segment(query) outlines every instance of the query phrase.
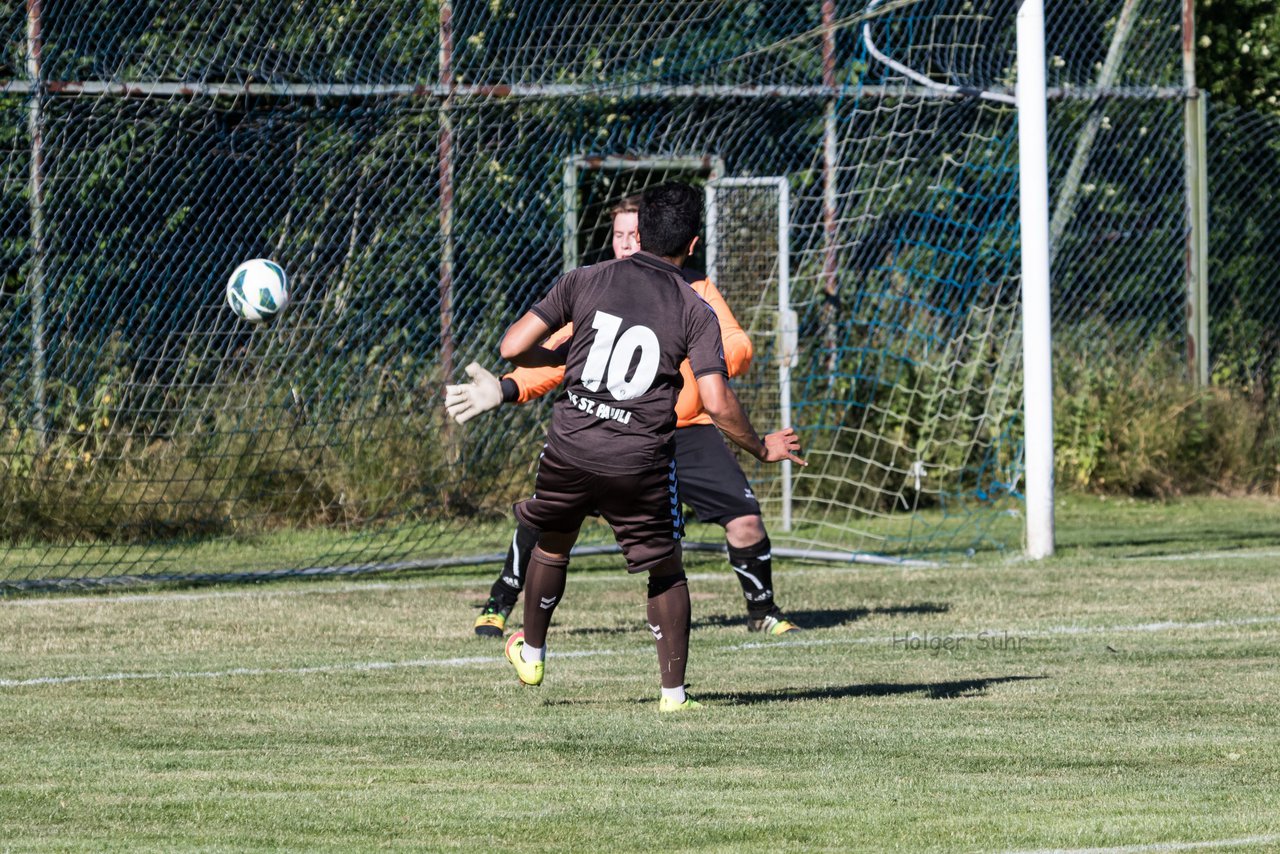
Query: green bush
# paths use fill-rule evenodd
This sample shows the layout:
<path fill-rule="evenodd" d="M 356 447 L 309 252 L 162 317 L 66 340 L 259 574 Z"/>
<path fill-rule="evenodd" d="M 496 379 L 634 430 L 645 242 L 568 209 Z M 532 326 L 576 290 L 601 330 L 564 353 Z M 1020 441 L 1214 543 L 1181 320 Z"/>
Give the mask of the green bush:
<path fill-rule="evenodd" d="M 1180 354 L 1166 345 L 1151 345 L 1135 353 L 1129 348 L 1098 345 L 1081 348 L 1059 346 L 1056 356 L 1055 435 L 1057 479 L 1061 488 L 1141 496 L 1164 497 L 1194 493 L 1277 492 L 1277 451 L 1280 441 L 1276 428 L 1276 402 L 1234 386 L 1196 387 L 1187 380 Z"/>

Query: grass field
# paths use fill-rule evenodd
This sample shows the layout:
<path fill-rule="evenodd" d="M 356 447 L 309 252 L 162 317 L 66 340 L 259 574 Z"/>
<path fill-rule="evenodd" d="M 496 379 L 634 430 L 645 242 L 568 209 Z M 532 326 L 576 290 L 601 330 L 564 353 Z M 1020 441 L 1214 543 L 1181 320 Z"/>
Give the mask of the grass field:
<path fill-rule="evenodd" d="M 490 581 L 488 570 L 98 595 L 20 596 L 0 600 L 0 851 L 710 850 L 871 851 L 1182 850 L 1280 851 L 1280 503 L 1250 499 L 1201 499 L 1161 505 L 1068 498 L 1059 506 L 1060 555 L 1038 564 L 999 554 L 935 569 L 781 563 L 775 572 L 780 601 L 808 630 L 778 640 L 746 635 L 736 581 L 714 555 L 690 556 L 695 623 L 689 673 L 692 693 L 708 707 L 697 714 L 658 717 L 656 657 L 643 620 L 643 584 L 602 558 L 578 564 L 551 635 L 547 682 L 539 689 L 521 689 L 494 642 L 473 638 L 469 625 Z"/>

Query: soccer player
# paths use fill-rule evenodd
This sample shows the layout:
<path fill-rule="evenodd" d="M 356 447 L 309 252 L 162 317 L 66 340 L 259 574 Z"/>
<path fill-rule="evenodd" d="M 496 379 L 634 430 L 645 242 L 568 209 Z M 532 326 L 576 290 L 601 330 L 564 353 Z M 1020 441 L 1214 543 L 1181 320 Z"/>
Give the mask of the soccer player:
<path fill-rule="evenodd" d="M 711 307 L 688 287 L 679 270 L 696 243 L 701 223 L 701 195 L 689 185 L 672 183 L 646 191 L 638 215 L 645 248 L 629 257 L 571 271 L 560 278 L 549 294 L 507 330 L 501 345 L 501 355 L 518 367 L 535 368 L 565 364 L 565 389 L 554 405 L 532 497 L 515 505 L 517 521 L 540 535 L 529 560 L 523 629 L 507 640 L 506 656 L 524 685 L 540 685 L 544 678 L 547 630 L 564 591 L 570 552 L 585 516 L 597 510 L 612 527 L 631 572 L 648 574 L 647 619 L 657 647 L 661 677 L 660 712 L 698 708 L 685 691 L 691 606 L 679 543 L 682 530 L 676 465 L 673 458 L 674 404 L 681 382 L 680 365 L 687 358 L 708 415 L 729 438 L 764 462 L 797 461 L 799 440 L 791 427 L 760 439 L 728 384 L 717 318 Z M 572 322 L 578 333 L 553 349 L 541 345 L 551 331 Z"/>
<path fill-rule="evenodd" d="M 780 635 L 800 628 L 782 615 L 773 591 L 771 547 L 758 504 L 737 461 L 703 407 L 693 375 L 687 362 L 680 365 L 684 383 L 676 402 L 675 457 L 680 480 L 680 498 L 695 511 L 700 520 L 721 525 L 725 530 L 729 562 L 741 586 L 748 611 L 747 630 Z M 500 380 L 474 362 L 466 368 L 474 382 L 447 387 L 446 406 L 460 424 L 503 403 L 526 403 L 558 387 L 564 375 L 563 368 L 515 369 Z M 478 636 L 502 637 L 508 617 L 523 589 L 530 552 L 538 533 L 518 525 L 502 569 L 473 627 Z M 744 374 L 753 355 L 753 345 L 714 283 L 701 274 L 685 268 L 681 274 L 715 310 L 719 323 L 729 378 Z M 612 248 L 616 259 L 628 257 L 641 248 L 637 222 L 639 197 L 627 197 L 612 209 Z M 554 333 L 547 343 L 555 347 L 573 334 L 571 325 Z"/>

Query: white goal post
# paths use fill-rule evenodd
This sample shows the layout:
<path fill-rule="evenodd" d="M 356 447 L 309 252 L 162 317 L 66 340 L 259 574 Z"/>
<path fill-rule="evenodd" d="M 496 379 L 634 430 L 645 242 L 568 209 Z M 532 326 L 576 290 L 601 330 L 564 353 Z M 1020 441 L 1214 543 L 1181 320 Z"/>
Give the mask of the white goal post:
<path fill-rule="evenodd" d="M 1017 15 L 1017 96 L 1019 153 L 1020 244 L 1023 328 L 1023 375 L 1025 420 L 1024 463 L 1026 490 L 1026 554 L 1034 560 L 1054 554 L 1054 506 L 1053 383 L 1050 288 L 1050 229 L 1048 195 L 1047 106 L 1043 0 L 1023 0 Z"/>
<path fill-rule="evenodd" d="M 1018 113 L 1020 251 L 1023 342 L 1024 434 L 1023 463 L 1026 511 L 1025 534 L 1027 556 L 1035 560 L 1053 555 L 1055 546 L 1054 489 L 1053 391 L 1050 266 L 1052 251 L 1048 196 L 1047 89 L 1043 0 L 1021 0 L 1016 17 L 1016 83 L 1014 95 L 945 84 L 904 65 L 882 51 L 874 40 L 873 19 L 862 24 L 861 37 L 871 56 L 920 86 L 948 97 L 962 96 L 1014 104 Z M 1117 33 L 1112 52 L 1121 48 L 1125 34 Z M 867 7 L 869 13 L 883 0 L 873 0 Z"/>

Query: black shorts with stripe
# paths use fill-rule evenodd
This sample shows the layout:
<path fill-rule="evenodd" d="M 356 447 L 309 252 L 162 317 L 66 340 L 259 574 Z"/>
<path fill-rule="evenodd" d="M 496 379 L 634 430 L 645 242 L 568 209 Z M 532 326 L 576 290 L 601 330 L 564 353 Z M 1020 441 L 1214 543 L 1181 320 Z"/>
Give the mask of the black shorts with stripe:
<path fill-rule="evenodd" d="M 675 430 L 675 457 L 679 481 L 680 497 L 695 513 L 699 521 L 722 525 L 738 517 L 760 515 L 760 507 L 735 456 L 727 445 L 720 430 L 712 425 L 692 425 Z"/>
<path fill-rule="evenodd" d="M 611 526 L 631 572 L 646 572 L 677 554 L 684 527 L 674 462 L 639 474 L 614 475 L 587 471 L 561 458 L 545 445 L 540 458 L 533 497 L 514 505 L 515 515 L 522 524 L 539 531 L 566 533 L 578 531 L 586 516 L 597 511 Z"/>

